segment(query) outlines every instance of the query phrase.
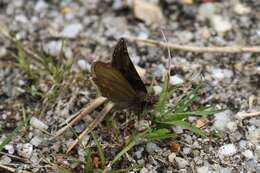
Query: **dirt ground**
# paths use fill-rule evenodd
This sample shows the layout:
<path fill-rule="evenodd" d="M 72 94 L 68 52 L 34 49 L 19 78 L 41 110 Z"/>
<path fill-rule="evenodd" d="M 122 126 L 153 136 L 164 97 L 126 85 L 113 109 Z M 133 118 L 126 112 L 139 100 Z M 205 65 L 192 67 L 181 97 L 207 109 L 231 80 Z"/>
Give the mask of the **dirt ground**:
<path fill-rule="evenodd" d="M 256 0 L 243 1 L 235 0 L 226 1 L 208 0 L 153 0 L 149 1 L 99 0 L 44 0 L 0 0 L 0 144 L 0 172 L 14 172 L 20 170 L 31 172 L 86 172 L 87 163 L 86 148 L 93 148 L 91 157 L 94 167 L 101 168 L 97 145 L 91 134 L 85 135 L 83 139 L 68 155 L 64 153 L 80 133 L 91 123 L 102 109 L 98 108 L 61 135 L 53 138 L 53 134 L 59 130 L 64 122 L 96 98 L 96 89 L 90 79 L 91 64 L 96 60 L 110 62 L 116 42 L 122 37 L 126 38 L 130 56 L 133 62 L 144 75 L 144 81 L 148 84 L 154 79 L 154 93 L 159 94 L 162 89 L 164 72 L 167 70 L 168 56 L 167 46 L 158 46 L 141 40 L 154 40 L 158 42 L 166 43 L 164 35 L 169 43 L 178 44 L 181 48 L 171 48 L 172 63 L 170 73 L 170 86 L 181 86 L 191 82 L 203 84 L 203 94 L 198 101 L 197 105 L 211 105 L 224 110 L 208 118 L 203 130 L 216 135 L 201 137 L 179 127 L 172 127 L 178 138 L 162 140 L 145 140 L 132 148 L 118 161 L 113 164 L 111 170 L 125 169 L 120 172 L 163 173 L 179 172 L 184 173 L 196 172 L 201 173 L 213 172 L 228 173 L 244 172 L 242 173 L 260 172 L 260 47 L 254 47 L 260 45 L 260 2 Z M 125 141 L 116 139 L 116 124 L 127 124 L 126 111 L 118 111 L 93 130 L 104 151 L 107 165 L 122 148 Z M 236 53 L 225 50 L 217 52 L 216 47 L 228 47 L 237 45 L 240 49 Z M 173 142 L 181 148 L 176 153 L 171 148 Z M 197 122 L 197 117 L 193 116 L 187 119 L 191 122 Z M 194 51 L 193 47 L 206 48 Z M 244 47 L 252 48 L 241 53 Z M 187 45 L 193 48 L 185 49 Z M 7 138 L 9 141 L 3 145 Z"/>

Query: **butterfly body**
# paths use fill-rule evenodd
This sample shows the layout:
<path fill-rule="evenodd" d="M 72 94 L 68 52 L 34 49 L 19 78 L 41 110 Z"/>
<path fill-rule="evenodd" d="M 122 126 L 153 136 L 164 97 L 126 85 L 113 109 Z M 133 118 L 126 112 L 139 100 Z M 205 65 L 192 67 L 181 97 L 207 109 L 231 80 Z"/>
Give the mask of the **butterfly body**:
<path fill-rule="evenodd" d="M 97 85 L 102 95 L 107 98 L 114 103 L 118 108 L 123 109 L 127 108 L 139 111 L 142 111 L 144 108 L 149 107 L 153 104 L 154 100 L 147 92 L 146 88 L 143 82 L 137 72 L 128 54 L 128 53 L 125 41 L 122 37 L 117 44 L 114 51 L 111 63 L 106 63 L 98 61 L 99 62 L 94 62 L 91 69 L 94 83 Z"/>

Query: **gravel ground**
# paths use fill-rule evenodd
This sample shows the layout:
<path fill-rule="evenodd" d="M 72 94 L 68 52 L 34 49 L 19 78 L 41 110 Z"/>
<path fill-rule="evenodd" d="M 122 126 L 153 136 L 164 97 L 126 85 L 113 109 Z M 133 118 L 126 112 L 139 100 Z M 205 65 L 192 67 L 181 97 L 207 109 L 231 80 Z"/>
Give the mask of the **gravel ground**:
<path fill-rule="evenodd" d="M 60 137 L 51 140 L 51 134 L 58 130 L 61 123 L 95 98 L 95 89 L 89 79 L 90 64 L 95 60 L 110 60 L 115 44 L 120 37 L 136 37 L 164 41 L 161 31 L 162 29 L 169 42 L 186 45 L 205 46 L 255 46 L 260 44 L 260 4 L 258 0 L 242 1 L 234 0 L 217 2 L 213 0 L 203 0 L 196 2 L 180 0 L 152 0 L 162 11 L 150 19 L 144 8 L 144 18 L 138 16 L 138 9 L 130 2 L 118 0 L 98 0 L 86 1 L 74 0 L 52 1 L 0 0 L 0 21 L 1 27 L 6 29 L 27 48 L 56 60 L 62 50 L 62 62 L 65 64 L 73 60 L 71 79 L 65 77 L 60 94 L 54 101 L 50 95 L 43 98 L 36 93 L 47 93 L 53 89 L 53 79 L 41 73 L 38 81 L 33 86 L 31 77 L 17 66 L 15 44 L 5 37 L 0 37 L 0 142 L 4 139 L 13 129 L 23 122 L 25 114 L 33 117 L 30 121 L 30 126 L 27 130 L 16 135 L 0 154 L 0 163 L 19 169 L 24 169 L 34 172 L 59 172 L 57 165 L 79 172 L 83 169 L 84 154 L 83 145 L 93 146 L 96 144 L 89 135 L 68 155 L 63 154 L 76 136 L 72 133 L 68 132 Z M 176 141 L 180 146 L 180 152 L 172 153 L 169 146 L 172 140 L 160 141 L 145 141 L 133 148 L 123 160 L 115 164 L 113 168 L 124 168 L 133 164 L 144 165 L 137 172 L 145 173 L 168 172 L 196 172 L 200 173 L 215 172 L 228 173 L 245 172 L 260 172 L 260 116 L 241 117 L 242 112 L 260 112 L 260 58 L 258 53 L 195 53 L 184 51 L 172 51 L 171 85 L 182 84 L 189 80 L 202 69 L 204 78 L 200 82 L 206 83 L 204 90 L 207 96 L 200 100 L 200 104 L 206 105 L 211 104 L 222 108 L 226 111 L 215 114 L 204 130 L 218 132 L 218 137 L 201 138 L 180 128 L 174 129 L 181 138 Z M 147 78 L 156 77 L 155 92 L 160 93 L 163 73 L 165 71 L 168 57 L 167 50 L 159 47 L 154 47 L 134 42 L 128 42 L 130 55 L 134 63 L 145 70 Z M 105 149 L 108 158 L 112 159 L 115 154 L 119 151 L 116 146 L 110 146 L 112 141 L 110 134 L 106 133 L 108 127 L 104 126 L 99 127 L 95 132 Z M 73 127 L 75 133 L 80 134 L 85 128 L 92 118 L 86 118 Z M 37 71 L 37 61 L 32 60 L 35 66 Z"/>

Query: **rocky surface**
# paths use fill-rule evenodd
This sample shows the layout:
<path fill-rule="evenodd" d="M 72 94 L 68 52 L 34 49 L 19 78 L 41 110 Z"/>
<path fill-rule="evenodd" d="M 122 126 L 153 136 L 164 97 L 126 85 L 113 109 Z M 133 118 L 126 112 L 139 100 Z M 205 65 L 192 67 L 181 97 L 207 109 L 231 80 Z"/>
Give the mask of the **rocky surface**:
<path fill-rule="evenodd" d="M 62 63 L 67 64 L 72 61 L 72 78 L 65 78 L 62 92 L 56 100 L 52 100 L 55 90 L 53 79 L 43 73 L 38 74 L 36 83 L 31 85 L 33 77 L 16 66 L 15 45 L 5 37 L 0 38 L 0 142 L 16 127 L 22 123 L 27 115 L 33 117 L 30 121 L 28 129 L 17 134 L 3 150 L 4 154 L 0 153 L 0 163 L 9 165 L 16 164 L 18 169 L 25 169 L 35 172 L 57 172 L 57 165 L 79 172 L 83 170 L 83 164 L 78 161 L 84 161 L 84 146 L 92 146 L 96 144 L 91 137 L 87 135 L 71 154 L 66 156 L 64 152 L 73 140 L 74 133 L 79 134 L 92 121 L 91 116 L 73 127 L 73 132 L 66 132 L 62 137 L 51 139 L 52 135 L 67 118 L 75 113 L 91 100 L 95 98 L 95 89 L 89 81 L 90 64 L 95 60 L 109 61 L 115 44 L 119 37 L 127 36 L 133 36 L 164 41 L 161 31 L 162 29 L 168 41 L 174 43 L 201 46 L 252 46 L 260 44 L 260 19 L 259 15 L 260 5 L 258 0 L 242 1 L 237 0 L 216 2 L 212 0 L 196 1 L 155 0 L 156 10 L 161 9 L 160 20 L 147 19 L 147 16 L 138 20 L 134 11 L 134 4 L 120 0 L 66 1 L 51 1 L 1 0 L 0 5 L 0 21 L 1 28 L 5 28 L 26 47 L 41 53 L 57 62 L 57 57 L 62 58 Z M 196 172 L 200 173 L 213 172 L 229 173 L 238 172 L 260 172 L 260 116 L 240 117 L 243 112 L 260 112 L 260 55 L 252 53 L 235 54 L 221 53 L 195 53 L 179 51 L 172 51 L 172 65 L 170 81 L 170 85 L 181 85 L 190 80 L 193 75 L 203 71 L 203 78 L 194 78 L 195 82 L 205 83 L 205 97 L 200 99 L 200 103 L 206 105 L 215 105 L 226 110 L 214 115 L 206 127 L 207 131 L 215 132 L 217 134 L 209 138 L 201 138 L 179 128 L 174 129 L 181 137 L 176 141 L 180 146 L 180 152 L 172 153 L 169 146 L 172 141 L 150 141 L 142 143 L 132 149 L 124 160 L 115 164 L 114 168 L 122 168 L 135 164 L 142 165 L 141 169 L 135 172 L 148 173 L 165 172 Z M 128 42 L 130 55 L 134 63 L 146 70 L 146 81 L 155 76 L 157 82 L 154 87 L 155 93 L 160 94 L 162 87 L 162 77 L 167 66 L 168 58 L 167 50 L 157 47 L 151 47 L 138 43 Z M 108 147 L 112 140 L 106 130 L 106 126 L 100 126 L 95 132 L 104 147 L 110 159 L 120 150 Z M 37 71 L 37 61 L 32 60 Z M 43 93 L 48 96 L 44 97 L 38 93 Z M 55 77 L 56 83 L 60 79 Z"/>

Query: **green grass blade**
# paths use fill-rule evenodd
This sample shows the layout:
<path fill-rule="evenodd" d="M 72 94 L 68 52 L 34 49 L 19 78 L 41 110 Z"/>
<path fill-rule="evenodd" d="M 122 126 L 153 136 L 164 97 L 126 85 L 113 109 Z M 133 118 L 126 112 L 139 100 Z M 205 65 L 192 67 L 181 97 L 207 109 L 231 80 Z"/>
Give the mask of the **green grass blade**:
<path fill-rule="evenodd" d="M 93 163 L 91 155 L 92 155 L 92 151 L 90 149 L 86 149 L 85 154 L 85 162 L 84 166 L 85 166 L 84 172 L 87 173 L 93 172 L 93 165 L 94 167 Z"/>
<path fill-rule="evenodd" d="M 176 135 L 177 134 L 173 133 L 167 129 L 163 128 L 161 129 L 153 130 L 152 132 L 148 133 L 146 133 L 148 134 L 144 137 L 150 140 L 159 140 L 169 138 L 176 137 Z"/>
<path fill-rule="evenodd" d="M 101 167 L 104 168 L 105 166 L 106 161 L 103 149 L 102 148 L 100 141 L 99 141 L 96 136 L 92 131 L 91 134 L 97 146 L 98 151 L 101 163 Z"/>
<path fill-rule="evenodd" d="M 203 136 L 203 137 L 207 136 L 207 133 L 203 130 L 199 128 L 198 128 L 191 124 L 185 121 L 175 121 L 173 122 L 161 122 L 161 124 L 166 126 L 170 126 L 174 125 L 179 126 L 192 132 L 196 134 L 196 135 Z"/>
<path fill-rule="evenodd" d="M 145 131 L 145 132 L 138 134 L 131 139 L 129 143 L 128 141 L 128 143 L 115 157 L 112 161 L 111 164 L 113 164 L 117 161 L 132 148 L 140 142 L 140 138 L 141 140 L 148 131 Z"/>
<path fill-rule="evenodd" d="M 9 144 L 14 137 L 17 136 L 17 135 L 21 130 L 23 127 L 26 127 L 30 119 L 30 117 L 26 117 L 26 118 L 23 122 L 22 124 L 21 124 L 13 130 L 11 134 L 6 137 L 0 145 L 0 152 L 2 151 L 5 146 L 5 145 Z"/>

